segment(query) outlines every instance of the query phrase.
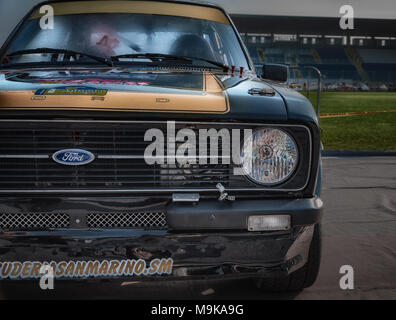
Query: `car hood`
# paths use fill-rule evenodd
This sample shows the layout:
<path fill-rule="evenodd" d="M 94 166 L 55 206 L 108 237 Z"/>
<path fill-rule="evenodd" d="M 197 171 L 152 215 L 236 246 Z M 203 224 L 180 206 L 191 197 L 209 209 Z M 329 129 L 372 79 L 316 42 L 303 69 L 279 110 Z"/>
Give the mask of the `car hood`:
<path fill-rule="evenodd" d="M 101 71 L 46 71 L 29 70 L 25 71 L 3 72 L 0 76 L 0 110 L 72 110 L 95 111 L 123 111 L 143 113 L 154 113 L 158 115 L 171 113 L 187 115 L 192 114 L 205 114 L 220 117 L 239 119 L 246 119 L 287 120 L 287 111 L 282 96 L 276 91 L 269 95 L 252 94 L 248 92 L 252 89 L 264 90 L 273 90 L 268 84 L 254 77 L 245 77 L 226 75 L 218 75 L 208 72 L 129 72 L 114 70 L 105 72 Z"/>

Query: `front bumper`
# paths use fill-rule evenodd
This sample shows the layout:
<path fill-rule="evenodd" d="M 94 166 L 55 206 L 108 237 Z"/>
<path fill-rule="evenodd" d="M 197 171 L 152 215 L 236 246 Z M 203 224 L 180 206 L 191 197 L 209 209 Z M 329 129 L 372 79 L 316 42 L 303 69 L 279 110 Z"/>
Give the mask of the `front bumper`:
<path fill-rule="evenodd" d="M 6 279 L 12 277 L 4 273 L 6 263 L 13 262 L 38 261 L 44 262 L 97 261 L 119 261 L 127 259 L 141 259 L 148 262 L 154 259 L 172 259 L 173 265 L 171 275 L 131 275 L 143 279 L 169 279 L 202 278 L 224 276 L 242 277 L 263 276 L 284 276 L 298 269 L 306 263 L 315 225 L 321 221 L 322 201 L 318 198 L 311 199 L 253 200 L 231 202 L 203 201 L 195 205 L 176 204 L 166 205 L 169 230 L 96 230 L 81 228 L 27 232 L 0 232 L 0 277 Z M 247 216 L 259 214 L 291 214 L 292 230 L 285 232 L 247 232 Z M 79 199 L 63 199 L 57 208 L 71 208 L 70 203 Z M 103 274 L 99 277 L 109 277 L 116 276 Z M 96 202 L 89 198 L 89 202 L 92 206 Z M 0 209 L 4 209 L 6 203 L 2 202 Z M 20 210 L 27 210 L 26 206 L 21 205 Z M 103 207 L 103 203 L 98 200 L 97 205 Z M 31 203 L 22 201 L 20 203 Z"/>

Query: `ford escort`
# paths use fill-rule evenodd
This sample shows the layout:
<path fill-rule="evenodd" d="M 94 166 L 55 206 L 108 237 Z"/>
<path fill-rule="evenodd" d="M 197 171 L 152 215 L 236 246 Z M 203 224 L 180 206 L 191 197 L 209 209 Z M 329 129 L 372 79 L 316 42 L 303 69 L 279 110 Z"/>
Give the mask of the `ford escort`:
<path fill-rule="evenodd" d="M 267 64 L 257 71 L 229 15 L 221 8 L 215 5 L 183 1 L 46 1 L 34 7 L 16 27 L 2 47 L 0 54 L 0 278 L 4 280 L 33 279 L 42 277 L 44 267 L 55 279 L 123 278 L 148 280 L 207 279 L 214 277 L 253 279 L 257 286 L 265 290 L 300 290 L 313 284 L 317 276 L 320 262 L 320 224 L 323 204 L 320 197 L 321 187 L 320 133 L 318 119 L 312 104 L 299 93 L 287 87 L 288 67 Z"/>

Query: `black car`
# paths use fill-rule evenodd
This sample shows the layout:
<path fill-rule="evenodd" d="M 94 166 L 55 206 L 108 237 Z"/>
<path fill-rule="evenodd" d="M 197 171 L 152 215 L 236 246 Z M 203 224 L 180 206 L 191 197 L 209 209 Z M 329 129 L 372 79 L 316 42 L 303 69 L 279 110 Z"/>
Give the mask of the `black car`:
<path fill-rule="evenodd" d="M 5 280 L 41 278 L 44 265 L 50 266 L 55 278 L 98 278 L 185 279 L 220 277 L 252 277 L 260 288 L 274 290 L 298 290 L 313 284 L 317 276 L 320 262 L 321 179 L 320 134 L 317 116 L 310 102 L 300 94 L 284 85 L 287 79 L 287 66 L 265 65 L 259 76 L 238 33 L 226 12 L 218 6 L 181 1 L 146 1 L 49 1 L 34 7 L 19 24 L 2 47 L 0 54 L 0 278 Z"/>

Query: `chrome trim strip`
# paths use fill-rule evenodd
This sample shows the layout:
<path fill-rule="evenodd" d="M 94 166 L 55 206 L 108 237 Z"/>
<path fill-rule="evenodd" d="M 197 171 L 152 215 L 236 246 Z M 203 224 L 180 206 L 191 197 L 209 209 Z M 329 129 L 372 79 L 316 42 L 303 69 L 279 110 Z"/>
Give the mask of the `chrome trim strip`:
<path fill-rule="evenodd" d="M 98 154 L 97 159 L 148 159 L 160 159 L 174 159 L 175 157 L 173 156 L 162 156 L 164 157 L 158 156 L 146 157 L 139 155 L 99 155 Z M 202 156 L 196 155 L 198 156 L 176 156 L 176 160 L 177 159 L 231 159 L 231 156 Z"/>
<path fill-rule="evenodd" d="M 26 158 L 33 159 L 45 159 L 50 158 L 50 155 L 12 155 L 6 154 L 4 155 L 0 154 L 0 159 L 9 159 L 7 158 L 14 159 L 20 158 L 24 159 Z M 99 155 L 95 158 L 100 159 L 146 159 L 144 156 L 136 155 Z M 211 158 L 218 159 L 229 159 L 232 157 L 228 156 L 179 156 L 176 158 L 181 159 L 213 159 Z M 173 159 L 173 157 L 171 156 L 166 156 L 162 157 L 147 157 L 147 159 L 167 159 L 168 158 Z"/>
<path fill-rule="evenodd" d="M 97 159 L 144 159 L 144 154 L 143 156 L 137 155 L 97 155 Z"/>
<path fill-rule="evenodd" d="M 24 159 L 28 158 L 33 159 L 46 159 L 50 157 L 49 155 L 12 155 L 6 154 L 4 155 L 0 154 L 0 159 L 9 159 L 7 158 L 13 159 L 17 159 L 21 158 Z"/>

